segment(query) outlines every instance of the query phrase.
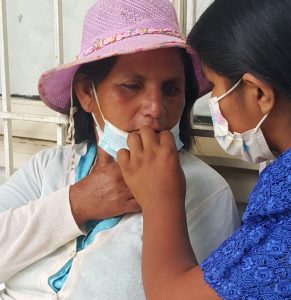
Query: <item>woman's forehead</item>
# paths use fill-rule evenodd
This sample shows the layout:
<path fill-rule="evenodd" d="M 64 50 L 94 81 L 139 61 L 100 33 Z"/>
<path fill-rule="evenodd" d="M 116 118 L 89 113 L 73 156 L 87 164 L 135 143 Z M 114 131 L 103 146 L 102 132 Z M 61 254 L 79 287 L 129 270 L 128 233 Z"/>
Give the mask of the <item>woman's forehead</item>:
<path fill-rule="evenodd" d="M 137 76 L 145 76 L 151 74 L 168 74 L 172 76 L 176 73 L 176 77 L 183 76 L 184 74 L 184 64 L 183 59 L 181 54 L 181 50 L 174 48 L 166 48 L 164 49 L 159 49 L 141 52 L 119 56 L 117 62 L 112 69 L 111 74 L 129 74 L 133 73 Z"/>

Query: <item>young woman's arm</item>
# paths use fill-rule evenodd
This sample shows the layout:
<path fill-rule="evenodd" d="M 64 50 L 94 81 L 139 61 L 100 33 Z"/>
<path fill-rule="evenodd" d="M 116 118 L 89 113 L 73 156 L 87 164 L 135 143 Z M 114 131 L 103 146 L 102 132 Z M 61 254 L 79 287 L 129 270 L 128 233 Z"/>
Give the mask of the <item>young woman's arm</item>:
<path fill-rule="evenodd" d="M 142 207 L 144 220 L 143 253 L 142 269 L 144 286 L 147 299 L 152 300 L 175 299 L 179 300 L 190 299 L 208 300 L 219 299 L 215 292 L 205 283 L 200 268 L 195 265 L 195 257 L 190 244 L 187 229 L 184 205 L 185 191 L 185 180 L 183 172 L 180 166 L 175 144 L 170 132 L 163 132 L 158 135 L 148 127 L 144 127 L 140 130 L 140 134 L 134 133 L 129 135 L 128 143 L 130 151 L 122 150 L 118 153 L 118 160 L 125 180 L 136 199 Z"/>
<path fill-rule="evenodd" d="M 157 203 L 152 207 L 146 207 L 143 211 L 144 224 L 143 247 L 143 257 L 142 266 L 144 285 L 147 297 L 147 299 L 178 299 L 176 300 L 196 299 L 203 300 L 218 299 L 216 293 L 204 282 L 201 269 L 195 265 L 195 258 L 189 240 L 186 223 L 184 208 L 177 204 L 172 205 L 176 199 L 169 199 L 169 206 L 162 206 Z M 182 198 L 180 202 L 184 203 Z"/>

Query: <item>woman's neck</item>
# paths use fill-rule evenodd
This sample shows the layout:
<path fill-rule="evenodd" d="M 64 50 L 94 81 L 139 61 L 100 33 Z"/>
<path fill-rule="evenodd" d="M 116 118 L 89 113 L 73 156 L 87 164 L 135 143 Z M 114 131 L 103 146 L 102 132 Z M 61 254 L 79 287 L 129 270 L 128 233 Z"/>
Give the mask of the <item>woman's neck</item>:
<path fill-rule="evenodd" d="M 291 100 L 279 100 L 274 109 L 270 114 L 268 118 L 270 117 L 266 125 L 268 125 L 264 129 L 264 133 L 266 137 L 268 143 L 271 150 L 280 154 L 291 148 Z"/>

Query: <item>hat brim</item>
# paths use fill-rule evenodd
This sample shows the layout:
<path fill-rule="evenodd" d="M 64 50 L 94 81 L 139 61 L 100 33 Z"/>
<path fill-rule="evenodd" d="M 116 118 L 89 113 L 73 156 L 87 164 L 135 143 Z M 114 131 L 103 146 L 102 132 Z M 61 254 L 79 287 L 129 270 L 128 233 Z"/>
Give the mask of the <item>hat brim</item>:
<path fill-rule="evenodd" d="M 94 51 L 83 57 L 82 57 L 75 61 L 52 69 L 42 74 L 39 80 L 38 87 L 40 98 L 47 106 L 54 110 L 63 114 L 68 114 L 70 107 L 70 92 L 72 80 L 79 67 L 83 64 L 104 59 L 109 57 L 122 55 L 152 50 L 162 48 L 166 48 L 177 47 L 189 50 L 184 39 L 173 36 L 160 34 L 146 34 L 144 35 L 130 37 L 107 45 L 100 49 Z M 194 52 L 190 50 L 189 53 L 191 56 L 194 70 L 199 87 L 199 96 L 201 96 L 209 90 L 209 85 L 203 74 L 198 56 Z"/>

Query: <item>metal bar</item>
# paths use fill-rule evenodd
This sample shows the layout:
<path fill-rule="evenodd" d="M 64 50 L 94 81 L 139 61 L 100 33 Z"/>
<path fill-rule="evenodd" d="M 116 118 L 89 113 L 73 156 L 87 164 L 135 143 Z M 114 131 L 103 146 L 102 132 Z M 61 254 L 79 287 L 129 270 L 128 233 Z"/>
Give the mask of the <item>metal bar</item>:
<path fill-rule="evenodd" d="M 0 119 L 7 120 L 17 120 L 28 121 L 39 122 L 52 123 L 62 126 L 60 125 L 64 126 L 67 125 L 67 118 L 61 115 L 61 114 L 58 116 L 44 116 L 29 114 L 23 114 L 7 112 L 0 112 Z"/>
<path fill-rule="evenodd" d="M 186 16 L 187 16 L 186 12 L 187 6 L 187 0 L 172 0 L 172 2 L 176 10 L 180 27 L 184 35 L 186 35 L 186 30 L 187 20 Z"/>
<path fill-rule="evenodd" d="M 10 87 L 9 62 L 8 57 L 8 48 L 7 25 L 6 0 L 0 0 L 0 20 L 1 20 L 0 24 L 1 40 L 1 76 L 2 90 L 3 108 L 3 112 L 11 112 Z M 5 167 L 5 176 L 7 180 L 12 174 L 13 172 L 13 154 L 12 131 L 12 124 L 11 120 L 5 119 L 7 120 L 3 120 L 4 142 Z"/>
<path fill-rule="evenodd" d="M 62 0 L 54 0 L 54 22 L 55 44 L 55 65 L 58 66 L 64 63 L 64 57 L 63 36 L 63 21 L 62 4 Z M 57 124 L 57 144 L 60 145 L 64 145 L 66 141 L 65 142 L 66 139 L 65 126 L 61 124 Z M 57 118 L 63 116 L 59 113 L 57 113 Z"/>
<path fill-rule="evenodd" d="M 193 26 L 196 22 L 197 4 L 197 0 L 187 0 L 187 5 L 185 8 L 185 15 L 187 16 L 186 21 L 186 35 L 188 35 L 192 29 Z"/>
<path fill-rule="evenodd" d="M 193 24 L 195 24 L 197 20 L 197 0 L 192 0 L 193 4 Z"/>
<path fill-rule="evenodd" d="M 63 23 L 62 4 L 62 0 L 54 0 L 54 24 L 55 44 L 55 65 L 58 66 L 64 63 L 64 57 L 63 36 Z"/>
<path fill-rule="evenodd" d="M 187 35 L 187 14 L 188 0 L 183 0 L 185 1 L 181 0 L 182 4 L 180 5 L 182 5 L 181 9 L 183 13 L 182 18 L 181 27 L 182 25 L 182 30 L 185 36 Z"/>

